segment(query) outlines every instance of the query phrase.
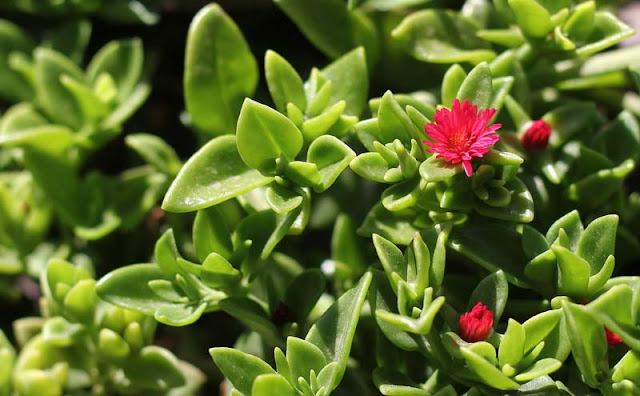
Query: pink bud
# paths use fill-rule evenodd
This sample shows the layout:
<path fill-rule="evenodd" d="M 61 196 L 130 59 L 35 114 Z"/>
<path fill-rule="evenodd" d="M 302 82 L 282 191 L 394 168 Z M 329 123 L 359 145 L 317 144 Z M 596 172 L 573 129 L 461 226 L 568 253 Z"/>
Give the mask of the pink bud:
<path fill-rule="evenodd" d="M 535 120 L 532 124 L 521 137 L 521 142 L 524 149 L 528 152 L 545 149 L 548 145 L 549 139 L 551 132 L 551 126 L 543 120 Z"/>
<path fill-rule="evenodd" d="M 485 341 L 491 332 L 493 324 L 493 312 L 480 302 L 478 302 L 471 311 L 462 315 L 459 320 L 459 334 L 462 339 L 468 342 Z"/>

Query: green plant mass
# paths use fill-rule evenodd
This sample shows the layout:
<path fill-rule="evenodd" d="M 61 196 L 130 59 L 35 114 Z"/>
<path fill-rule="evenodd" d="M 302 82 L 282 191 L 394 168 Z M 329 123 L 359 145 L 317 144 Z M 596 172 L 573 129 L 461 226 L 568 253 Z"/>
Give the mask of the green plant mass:
<path fill-rule="evenodd" d="M 640 19 L 637 2 L 608 0 L 225 0 L 215 3 L 193 0 L 0 0 L 0 396 L 640 396 L 640 92 L 640 45 L 633 44 Z"/>

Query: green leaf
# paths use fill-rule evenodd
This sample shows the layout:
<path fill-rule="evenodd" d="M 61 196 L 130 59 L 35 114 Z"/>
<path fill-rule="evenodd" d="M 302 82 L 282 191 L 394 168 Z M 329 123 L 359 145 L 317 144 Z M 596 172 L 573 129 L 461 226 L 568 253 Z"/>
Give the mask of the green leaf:
<path fill-rule="evenodd" d="M 177 274 L 183 274 L 177 262 L 177 258 L 181 258 L 177 247 L 173 230 L 169 228 L 157 241 L 154 248 L 154 256 L 157 264 L 167 277 L 172 278 Z"/>
<path fill-rule="evenodd" d="M 523 382 L 530 381 L 535 379 L 549 374 L 556 371 L 562 366 L 562 362 L 552 358 L 546 358 L 540 360 L 536 362 L 530 367 L 525 370 L 514 377 L 515 381 Z"/>
<path fill-rule="evenodd" d="M 428 182 L 435 182 L 447 180 L 460 173 L 463 171 L 462 164 L 451 164 L 441 159 L 436 158 L 436 155 L 432 155 L 420 165 L 419 172 L 422 179 Z"/>
<path fill-rule="evenodd" d="M 326 109 L 325 109 L 323 113 L 316 116 L 303 122 L 301 130 L 303 134 L 305 142 L 310 142 L 319 137 L 327 133 L 340 119 L 346 106 L 346 102 L 341 101 Z"/>
<path fill-rule="evenodd" d="M 236 140 L 235 136 L 222 136 L 212 140 L 204 146 L 186 162 L 169 189 L 162 204 L 163 209 L 173 212 L 188 212 L 206 208 L 235 197 L 256 188 L 270 183 L 274 179 L 263 176 L 257 171 L 247 167 L 237 151 Z M 215 169 L 215 173 L 211 173 L 211 169 Z"/>
<path fill-rule="evenodd" d="M 587 38 L 593 28 L 593 24 L 596 8 L 595 1 L 587 1 L 574 7 L 571 14 L 562 26 L 562 30 L 566 33 L 569 38 L 576 41 L 582 41 Z"/>
<path fill-rule="evenodd" d="M 46 192 L 47 198 L 63 221 L 72 225 L 86 223 L 86 206 L 82 205 L 82 189 L 75 165 L 67 153 L 74 141 L 74 135 L 68 128 L 54 125 L 45 125 L 45 126 L 28 129 L 18 132 L 0 135 L 0 144 L 7 146 L 16 146 L 24 148 L 24 163 L 41 189 Z"/>
<path fill-rule="evenodd" d="M 273 171 L 275 167 L 275 160 L 282 156 L 288 160 L 293 161 L 302 148 L 303 143 L 302 134 L 298 129 L 287 117 L 268 107 L 250 99 L 246 99 L 243 104 L 238 121 L 236 134 L 239 153 L 242 159 L 249 167 L 263 171 Z"/>
<path fill-rule="evenodd" d="M 601 170 L 578 181 L 568 186 L 566 193 L 567 197 L 573 201 L 577 201 L 579 207 L 583 210 L 593 210 L 610 201 L 611 197 L 619 191 L 624 180 L 635 168 L 635 161 L 628 159 L 618 166 L 614 168 Z"/>
<path fill-rule="evenodd" d="M 546 237 L 548 243 L 551 244 L 558 238 L 560 228 L 564 230 L 569 238 L 571 246 L 571 250 L 575 250 L 577 247 L 584 230 L 578 211 L 573 210 L 557 220 L 550 226 L 547 232 Z"/>
<path fill-rule="evenodd" d="M 122 124 L 133 115 L 138 108 L 142 105 L 149 95 L 151 91 L 151 86 L 146 83 L 142 82 L 136 86 L 131 94 L 111 112 L 111 113 L 102 123 L 102 128 L 107 130 L 120 128 Z"/>
<path fill-rule="evenodd" d="M 197 256 L 200 261 L 204 261 L 212 251 L 228 259 L 231 255 L 233 251 L 229 228 L 224 216 L 223 209 L 216 207 L 212 207 L 205 210 L 198 211 L 193 226 L 193 241 Z"/>
<path fill-rule="evenodd" d="M 588 56 L 614 45 L 625 39 L 634 35 L 635 30 L 622 22 L 614 15 L 609 12 L 603 11 L 599 11 L 594 15 L 593 27 L 587 39 L 588 44 L 581 46 L 576 49 L 576 54 L 580 56 Z"/>
<path fill-rule="evenodd" d="M 211 348 L 209 351 L 215 363 L 225 376 L 233 385 L 238 391 L 247 396 L 252 396 L 252 387 L 257 377 L 266 374 L 276 374 L 274 370 L 266 363 L 258 358 L 235 349 L 219 347 L 221 348 Z"/>
<path fill-rule="evenodd" d="M 374 276 L 369 297 L 369 302 L 372 312 L 376 313 L 374 316 L 377 324 L 384 336 L 396 346 L 402 350 L 411 351 L 418 350 L 419 346 L 413 336 L 404 331 L 387 321 L 382 319 L 378 312 L 394 312 L 397 302 L 396 295 L 391 287 L 387 277 L 380 271 L 374 270 L 373 275 Z"/>
<path fill-rule="evenodd" d="M 254 396 L 299 396 L 298 392 L 290 385 L 286 378 L 278 374 L 262 374 L 255 378 L 250 394 Z"/>
<path fill-rule="evenodd" d="M 220 308 L 229 314 L 245 323 L 248 327 L 262 336 L 265 342 L 272 346 L 283 347 L 283 341 L 278 330 L 265 311 L 257 302 L 246 297 L 236 296 L 231 296 L 219 302 Z"/>
<path fill-rule="evenodd" d="M 96 304 L 96 296 L 95 291 L 96 281 L 92 279 L 84 279 L 78 281 L 65 296 L 63 304 L 70 317 L 86 323 L 92 323 L 94 319 L 94 315 Z"/>
<path fill-rule="evenodd" d="M 511 90 L 514 85 L 515 81 L 516 81 L 514 77 L 508 76 L 506 77 L 500 77 L 492 79 L 492 99 L 489 107 L 497 110 L 498 114 L 502 108 L 507 96 Z"/>
<path fill-rule="evenodd" d="M 45 125 L 49 122 L 41 115 L 39 114 L 31 103 L 20 103 L 7 109 L 0 120 L 0 134 L 28 129 Z"/>
<path fill-rule="evenodd" d="M 445 63 L 468 62 L 475 64 L 485 61 L 489 61 L 495 57 L 495 53 L 489 48 L 489 44 L 476 37 L 476 26 L 465 17 L 453 11 L 449 11 L 429 9 L 415 12 L 404 19 L 392 32 L 392 36 L 411 55 L 421 61 L 436 63 Z"/>
<path fill-rule="evenodd" d="M 588 285 L 590 273 L 590 264 L 569 250 L 559 245 L 552 245 L 551 248 L 557 259 L 558 267 L 558 292 L 571 297 L 588 298 Z"/>
<path fill-rule="evenodd" d="M 514 230 L 506 226 L 494 224 L 465 224 L 454 228 L 447 242 L 448 247 L 462 254 L 474 262 L 493 272 L 501 269 L 510 283 L 520 287 L 528 287 L 523 271 L 524 265 L 527 261 L 521 247 L 521 236 Z M 494 246 L 501 246 L 501 250 L 496 250 Z"/>
<path fill-rule="evenodd" d="M 324 191 L 331 186 L 342 172 L 356 156 L 355 152 L 347 145 L 337 138 L 329 135 L 325 135 L 320 137 L 313 141 L 309 147 L 307 157 L 307 161 L 316 165 L 320 174 L 320 180 L 313 189 L 318 192 Z"/>
<path fill-rule="evenodd" d="M 81 64 L 87 46 L 91 35 L 92 27 L 90 22 L 85 19 L 79 19 L 70 21 L 57 26 L 50 33 L 42 45 L 64 54 L 77 64 Z"/>
<path fill-rule="evenodd" d="M 300 195 L 278 184 L 275 183 L 267 188 L 266 194 L 266 198 L 269 205 L 276 213 L 280 214 L 288 212 L 295 209 L 301 205 L 303 201 L 303 197 Z"/>
<path fill-rule="evenodd" d="M 90 88 L 90 87 L 65 75 L 61 75 L 60 81 L 65 88 L 70 92 L 75 100 L 83 119 L 86 124 L 92 125 L 109 113 L 109 108 Z"/>
<path fill-rule="evenodd" d="M 333 390 L 340 381 L 346 369 L 351 347 L 355 333 L 356 328 L 372 277 L 372 273 L 366 273 L 355 287 L 343 294 L 322 316 L 309 331 L 305 339 L 320 348 L 328 362 L 336 362 L 338 366 L 327 382 L 329 391 Z"/>
<path fill-rule="evenodd" d="M 373 233 L 373 241 L 377 254 L 388 277 L 390 283 L 397 294 L 396 283 L 393 273 L 405 280 L 407 279 L 407 264 L 401 250 L 391 242 L 379 235 Z"/>
<path fill-rule="evenodd" d="M 195 322 L 200 318 L 207 306 L 207 302 L 195 302 L 197 303 L 181 304 L 175 304 L 158 307 L 154 315 L 155 320 L 161 323 L 172 326 L 184 326 L 189 325 Z"/>
<path fill-rule="evenodd" d="M 515 390 L 521 386 L 509 378 L 491 363 L 484 358 L 468 348 L 459 348 L 470 369 L 486 384 L 494 388 L 502 390 Z"/>
<path fill-rule="evenodd" d="M 315 345 L 307 341 L 294 337 L 288 337 L 287 342 L 286 357 L 292 372 L 294 378 L 303 378 L 308 382 L 310 382 L 310 373 L 313 369 L 314 373 L 319 373 L 325 367 L 327 363 L 322 351 Z"/>
<path fill-rule="evenodd" d="M 301 187 L 311 187 L 317 185 L 320 181 L 321 177 L 317 165 L 309 162 L 297 161 L 288 163 L 284 171 L 284 176 L 289 180 L 297 184 Z"/>
<path fill-rule="evenodd" d="M 270 94 L 276 107 L 281 113 L 285 113 L 289 102 L 302 111 L 306 111 L 307 103 L 306 96 L 302 80 L 293 67 L 281 56 L 274 51 L 268 50 L 265 55 L 265 74 Z"/>
<path fill-rule="evenodd" d="M 638 305 L 637 300 L 637 294 L 629 285 L 621 284 L 613 287 L 588 305 L 587 310 L 596 317 L 610 330 L 619 336 L 624 342 L 628 346 L 637 351 L 640 347 L 640 331 L 637 327 L 634 317 Z"/>
<path fill-rule="evenodd" d="M 608 215 L 597 218 L 589 224 L 582 234 L 578 243 L 576 254 L 587 261 L 591 267 L 590 275 L 598 273 L 603 266 L 608 257 L 614 253 L 616 232 L 618 224 L 618 215 Z"/>
<path fill-rule="evenodd" d="M 82 332 L 83 332 L 84 328 L 81 324 L 76 323 L 72 323 L 61 317 L 55 317 L 46 321 L 42 329 L 42 334 L 43 340 L 53 345 L 60 347 L 67 347 L 78 341 Z"/>
<path fill-rule="evenodd" d="M 467 76 L 467 74 L 463 68 L 458 64 L 454 64 L 448 69 L 443 78 L 441 90 L 441 103 L 446 107 L 450 107 L 457 96 L 463 83 Z"/>
<path fill-rule="evenodd" d="M 413 136 L 417 136 L 416 128 L 407 114 L 400 106 L 390 91 L 386 91 L 380 103 L 378 111 L 378 125 L 383 139 L 382 144 L 390 143 L 397 139 L 401 141 L 406 146 L 408 145 Z"/>
<path fill-rule="evenodd" d="M 384 237 L 397 244 L 408 245 L 414 237 L 415 233 L 421 230 L 413 224 L 416 216 L 409 214 L 401 214 L 397 212 L 389 212 L 381 203 L 377 203 L 370 211 L 358 231 L 359 235 L 371 236 L 374 232 Z"/>
<path fill-rule="evenodd" d="M 214 288 L 222 288 L 228 285 L 231 285 L 240 280 L 242 276 L 241 272 L 236 269 L 221 255 L 215 252 L 211 252 L 203 262 L 200 275 L 202 282 L 207 285 Z"/>
<path fill-rule="evenodd" d="M 616 118 L 616 119 L 597 135 L 593 142 L 592 147 L 608 157 L 615 164 L 619 164 L 628 159 L 638 160 L 638 152 L 640 149 L 640 126 L 635 117 L 629 111 L 622 111 Z"/>
<path fill-rule="evenodd" d="M 174 149 L 161 138 L 150 134 L 140 133 L 129 135 L 125 138 L 125 143 L 132 148 L 147 162 L 160 171 L 172 176 L 177 174 L 181 168 L 182 164 Z"/>
<path fill-rule="evenodd" d="M 357 11 L 349 11 L 345 2 L 338 0 L 325 0 L 315 1 L 311 3 L 303 0 L 275 0 L 276 5 L 295 23 L 309 41 L 322 52 L 331 58 L 337 58 L 343 54 L 360 45 L 365 45 L 370 61 L 376 58 L 378 44 L 375 40 L 376 34 L 375 29 L 365 15 Z"/>
<path fill-rule="evenodd" d="M 199 128 L 214 135 L 231 133 L 235 130 L 237 116 L 244 98 L 253 95 L 258 81 L 258 70 L 257 63 L 240 30 L 220 6 L 214 3 L 203 8 L 194 18 L 189 29 L 186 46 L 184 84 L 185 99 L 186 107 L 194 124 Z"/>
<path fill-rule="evenodd" d="M 562 311 L 558 309 L 540 313 L 530 318 L 522 324 L 525 331 L 526 337 L 524 348 L 524 352 L 527 353 L 547 337 L 556 326 L 557 327 L 562 316 Z"/>
<path fill-rule="evenodd" d="M 563 312 L 567 323 L 569 339 L 571 344 L 572 354 L 586 384 L 592 387 L 598 387 L 606 369 L 602 365 L 603 359 L 607 352 L 607 345 L 603 326 L 590 315 L 585 307 L 563 301 L 562 306 Z"/>
<path fill-rule="evenodd" d="M 473 68 L 463 81 L 457 93 L 456 98 L 462 102 L 464 99 L 468 99 L 472 104 L 477 106 L 480 109 L 486 109 L 491 105 L 492 93 L 492 84 L 491 71 L 488 64 L 486 62 L 482 62 Z"/>
<path fill-rule="evenodd" d="M 61 81 L 62 75 L 80 82 L 84 80 L 84 74 L 73 62 L 61 54 L 49 49 L 40 47 L 34 53 L 35 74 L 37 93 L 40 105 L 45 112 L 54 122 L 74 128 L 79 128 L 82 123 L 82 117 L 77 103 L 72 95 L 63 85 Z"/>
<path fill-rule="evenodd" d="M 553 26 L 550 13 L 540 3 L 535 0 L 508 0 L 509 5 L 513 11 L 517 22 L 520 28 L 525 35 L 535 38 L 543 38 L 552 30 Z"/>
<path fill-rule="evenodd" d="M 34 42 L 21 28 L 7 20 L 2 19 L 0 22 L 0 97 L 13 103 L 23 101 L 28 101 L 32 100 L 34 96 L 33 87 L 27 79 L 11 67 L 9 60 L 9 54 L 30 54 L 35 46 Z"/>
<path fill-rule="evenodd" d="M 307 318 L 309 314 L 325 291 L 326 279 L 320 270 L 316 269 L 308 269 L 303 272 L 294 279 L 287 288 L 284 303 L 290 310 L 293 320 L 299 323 L 303 323 Z"/>
<path fill-rule="evenodd" d="M 360 240 L 357 235 L 355 226 L 350 216 L 343 213 L 336 218 L 331 239 L 331 258 L 341 264 L 349 268 L 352 274 L 358 274 L 364 271 L 367 266 Z"/>
<path fill-rule="evenodd" d="M 385 183 L 384 176 L 389 169 L 389 165 L 379 153 L 373 152 L 368 152 L 359 155 L 350 162 L 349 166 L 358 175 L 367 179 L 380 183 Z"/>
<path fill-rule="evenodd" d="M 498 323 L 501 316 L 504 311 L 508 298 L 508 285 L 507 280 L 503 271 L 496 271 L 480 281 L 472 293 L 466 310 L 469 311 L 479 302 L 480 302 L 487 306 L 494 314 L 494 323 Z"/>
<path fill-rule="evenodd" d="M 165 390 L 183 385 L 186 379 L 179 367 L 179 361 L 172 353 L 165 349 L 160 347 L 151 345 L 143 348 L 138 357 L 127 360 L 123 366 L 124 376 L 135 385 L 158 390 Z"/>
<path fill-rule="evenodd" d="M 534 228 L 524 224 L 522 234 L 522 243 L 525 254 L 527 258 L 532 259 L 541 254 L 545 252 L 549 249 L 549 245 L 543 234 L 539 232 Z"/>
<path fill-rule="evenodd" d="M 515 367 L 522 359 L 524 355 L 525 337 L 525 328 L 515 320 L 509 318 L 507 329 L 500 343 L 500 346 L 498 352 L 498 358 L 500 366 L 508 365 Z"/>
<path fill-rule="evenodd" d="M 143 70 L 144 56 L 141 39 L 130 39 L 132 40 L 113 41 L 104 46 L 93 58 L 87 69 L 87 77 L 89 82 L 95 86 L 99 79 L 104 74 L 108 74 L 113 80 L 117 88 L 117 102 L 122 103 L 130 96 L 141 79 Z"/>
<path fill-rule="evenodd" d="M 153 315 L 157 309 L 173 304 L 159 298 L 148 285 L 150 281 L 162 279 L 169 280 L 159 266 L 152 264 L 134 264 L 117 269 L 109 273 L 100 279 L 96 287 L 96 291 L 99 297 L 109 302 L 118 306 L 130 309 L 149 315 Z"/>
<path fill-rule="evenodd" d="M 249 249 L 250 255 L 250 259 L 253 261 L 265 260 L 281 240 L 289 231 L 300 212 L 302 208 L 299 208 L 283 214 L 277 214 L 270 210 L 261 211 L 251 214 L 240 222 L 232 237 L 233 242 L 236 249 L 246 241 L 251 240 L 252 242 Z M 252 263 L 250 271 L 254 270 Z"/>
<path fill-rule="evenodd" d="M 549 142 L 551 147 L 559 147 L 567 141 L 585 130 L 596 116 L 596 111 L 594 103 L 588 102 L 574 102 L 563 106 L 557 107 L 553 110 L 545 114 L 542 118 L 545 122 L 549 123 L 552 127 L 552 131 Z"/>
<path fill-rule="evenodd" d="M 363 47 L 359 47 L 347 53 L 336 60 L 320 71 L 323 76 L 332 83 L 331 95 L 328 104 L 330 106 L 343 100 L 347 103 L 343 115 L 360 116 L 366 104 L 366 100 L 368 96 L 369 82 L 365 51 Z"/>
<path fill-rule="evenodd" d="M 419 317 L 415 318 L 401 314 L 396 314 L 389 311 L 379 310 L 375 312 L 375 315 L 384 321 L 390 323 L 395 327 L 406 332 L 417 334 L 425 336 L 431 332 L 432 326 L 436 315 L 443 306 L 445 301 L 442 295 L 433 300 L 433 289 L 429 288 L 424 291 L 423 302 Z M 404 287 L 398 288 L 400 296 L 407 291 L 406 287 L 404 283 L 398 283 Z"/>

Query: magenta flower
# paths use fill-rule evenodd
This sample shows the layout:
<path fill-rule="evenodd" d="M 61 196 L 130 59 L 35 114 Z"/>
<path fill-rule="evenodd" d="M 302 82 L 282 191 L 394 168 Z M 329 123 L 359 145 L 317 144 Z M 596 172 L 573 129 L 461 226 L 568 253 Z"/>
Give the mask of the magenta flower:
<path fill-rule="evenodd" d="M 496 109 L 488 109 L 480 111 L 466 99 L 461 105 L 459 99 L 454 99 L 451 111 L 445 108 L 436 111 L 433 123 L 425 125 L 425 132 L 430 140 L 423 141 L 424 144 L 430 147 L 427 152 L 436 153 L 438 158 L 443 158 L 448 162 L 455 164 L 462 163 L 467 176 L 471 176 L 473 170 L 471 164 L 472 157 L 481 157 L 488 152 L 488 148 L 493 145 L 499 140 L 499 136 L 494 132 L 503 125 L 499 124 L 488 125 L 495 113 Z"/>
<path fill-rule="evenodd" d="M 529 128 L 525 132 L 520 139 L 523 147 L 528 152 L 539 150 L 543 150 L 547 147 L 551 133 L 551 126 L 545 121 L 540 119 L 533 122 Z"/>
<path fill-rule="evenodd" d="M 468 342 L 477 342 L 486 340 L 491 332 L 493 325 L 493 312 L 486 307 L 482 302 L 478 302 L 472 309 L 471 311 L 464 314 L 459 318 L 459 334 L 462 339 Z"/>

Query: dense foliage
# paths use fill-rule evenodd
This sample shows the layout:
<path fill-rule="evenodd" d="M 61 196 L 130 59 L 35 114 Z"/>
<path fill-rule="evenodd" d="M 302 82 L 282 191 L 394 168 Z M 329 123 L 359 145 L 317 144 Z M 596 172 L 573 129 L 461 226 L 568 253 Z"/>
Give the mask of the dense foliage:
<path fill-rule="evenodd" d="M 640 394 L 640 195 L 635 191 L 640 150 L 640 47 L 618 46 L 636 32 L 616 16 L 621 2 L 564 0 L 273 0 L 273 4 L 326 59 L 316 66 L 303 57 L 312 51 L 278 45 L 259 54 L 220 4 L 206 4 L 193 16 L 186 36 L 183 77 L 168 72 L 162 79 L 182 81 L 184 112 L 171 115 L 192 133 L 197 149 L 185 156 L 158 134 L 139 132 L 152 125 L 137 118 L 160 81 L 154 75 L 162 49 L 145 50 L 145 39 L 119 37 L 104 43 L 92 39 L 92 24 L 155 24 L 162 29 L 172 2 L 85 0 L 0 1 L 9 18 L 0 21 L 0 299 L 14 317 L 4 317 L 0 337 L 0 396 L 167 395 L 217 394 L 228 396 L 429 395 L 587 395 L 628 396 Z M 235 10 L 263 9 L 264 3 L 236 3 Z M 266 35 L 279 27 L 266 24 L 255 29 Z M 29 301 L 38 303 L 38 312 L 29 312 Z M 208 350 L 214 361 L 198 358 Z"/>

